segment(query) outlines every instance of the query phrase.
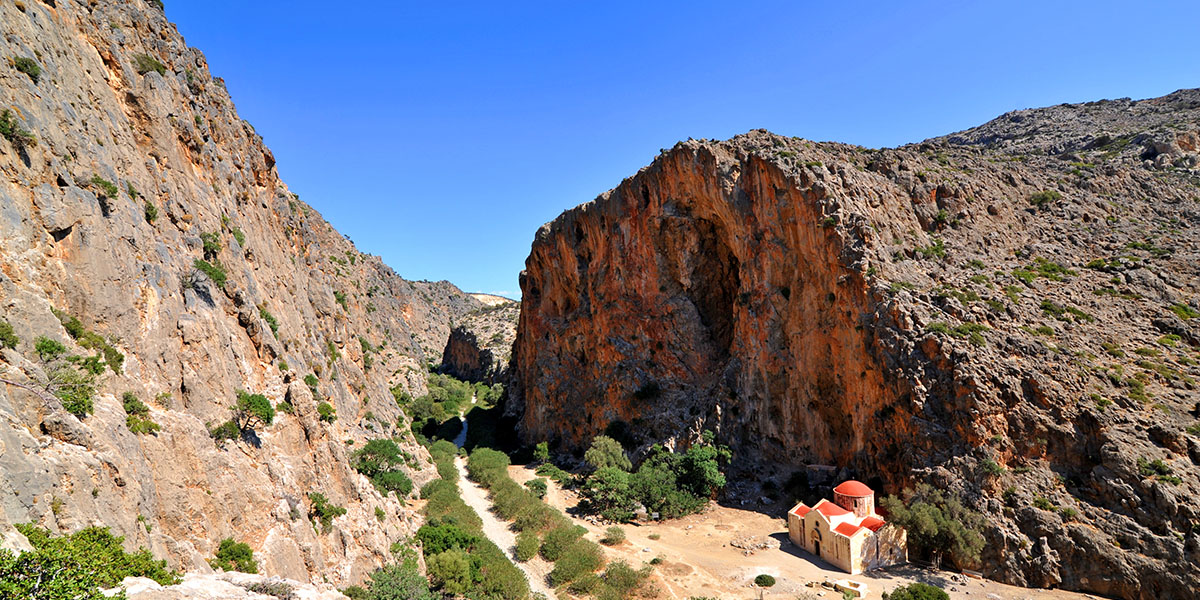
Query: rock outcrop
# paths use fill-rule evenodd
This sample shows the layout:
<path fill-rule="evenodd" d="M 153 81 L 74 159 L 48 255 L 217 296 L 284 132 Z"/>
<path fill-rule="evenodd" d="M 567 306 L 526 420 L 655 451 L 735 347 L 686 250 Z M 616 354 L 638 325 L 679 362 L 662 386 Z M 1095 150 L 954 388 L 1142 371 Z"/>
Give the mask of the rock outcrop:
<path fill-rule="evenodd" d="M 877 150 L 752 132 L 726 141 L 683 141 L 597 200 L 566 212 L 537 232 L 521 283 L 523 295 L 506 412 L 518 418 L 525 442 L 548 441 L 576 453 L 607 429 L 644 448 L 655 441 L 686 445 L 708 427 L 734 449 L 740 477 L 780 478 L 811 463 L 843 466 L 891 494 L 922 480 L 953 491 L 987 514 L 986 547 L 978 568 L 989 577 L 1020 585 L 1070 588 L 1126 598 L 1184 597 L 1200 582 L 1198 394 L 1200 311 L 1200 171 L 1196 170 L 1200 91 L 1186 90 L 1156 100 L 1101 102 L 1011 113 L 977 129 L 905 147 Z"/>
<path fill-rule="evenodd" d="M 463 318 L 460 325 L 452 329 L 442 354 L 442 370 L 461 379 L 478 382 L 492 383 L 502 378 L 509 362 L 518 319 L 520 303 L 495 296 L 485 296 L 489 305 L 472 311 Z"/>
<path fill-rule="evenodd" d="M 390 387 L 423 394 L 425 368 L 439 355 L 452 323 L 484 305 L 448 283 L 405 282 L 375 256 L 363 254 L 280 181 L 271 152 L 248 123 L 239 118 L 221 80 L 210 73 L 202 53 L 188 46 L 154 1 L 0 2 L 0 106 L 5 136 L 0 139 L 0 321 L 10 323 L 19 341 L 0 356 L 0 531 L 10 548 L 23 544 L 9 523 L 35 522 L 65 533 L 91 524 L 108 525 L 132 547 L 144 545 L 179 569 L 204 574 L 219 540 L 230 536 L 253 546 L 264 574 L 349 584 L 392 558 L 388 546 L 412 533 L 419 517 L 404 502 L 381 494 L 349 465 L 349 456 L 366 440 L 406 433 Z M 59 399 L 39 391 L 48 376 L 33 347 L 40 335 L 64 343 L 71 354 L 92 355 L 100 343 L 114 354 L 96 389 L 93 413 L 81 419 L 65 411 Z M 242 441 L 215 443 L 208 429 L 228 420 L 238 389 L 265 395 L 274 404 L 293 408 Z M 311 524 L 309 492 L 318 492 L 347 510 L 327 533 Z M 160 432 L 140 435 L 130 430 L 121 396 L 128 391 L 140 398 Z M 409 439 L 407 471 L 418 484 L 432 477 L 425 452 Z"/>

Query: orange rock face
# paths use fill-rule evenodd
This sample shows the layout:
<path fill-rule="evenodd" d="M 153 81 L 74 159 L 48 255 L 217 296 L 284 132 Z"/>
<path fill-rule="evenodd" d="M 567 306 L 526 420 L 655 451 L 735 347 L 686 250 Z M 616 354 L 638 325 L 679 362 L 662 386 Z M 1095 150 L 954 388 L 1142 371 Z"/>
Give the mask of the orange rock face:
<path fill-rule="evenodd" d="M 1153 101 L 1061 106 L 1008 117 L 952 137 L 889 151 L 813 143 L 757 131 L 725 141 L 684 141 L 594 201 L 566 212 L 537 233 L 522 278 L 522 306 L 510 368 L 506 414 L 517 420 L 524 443 L 547 441 L 560 452 L 580 453 L 603 431 L 640 451 L 655 443 L 686 446 L 708 428 L 734 450 L 734 474 L 782 482 L 808 464 L 836 465 L 890 495 L 923 481 L 953 494 L 984 514 L 984 555 L 959 565 L 1015 584 L 1087 590 L 1127 598 L 1187 592 L 1200 578 L 1200 568 L 1173 569 L 1200 541 L 1192 524 L 1200 515 L 1192 490 L 1200 490 L 1200 445 L 1194 432 L 1200 349 L 1200 275 L 1196 267 L 1195 186 L 1176 165 L 1191 164 L 1190 131 L 1160 127 L 1159 122 L 1193 121 L 1200 92 L 1188 91 Z M 1119 133 L 1093 139 L 1088 117 Z M 1119 135 L 1142 144 L 1109 145 Z M 994 144 L 1010 144 L 1015 155 L 996 151 Z"/>
<path fill-rule="evenodd" d="M 892 321 L 865 283 L 863 243 L 854 227 L 833 227 L 830 202 L 818 181 L 793 181 L 773 163 L 753 155 L 738 156 L 720 147 L 693 145 L 676 149 L 596 202 L 572 210 L 538 234 L 522 282 L 524 301 L 514 361 L 517 402 L 524 402 L 522 425 L 527 439 L 554 439 L 571 448 L 586 446 L 592 436 L 615 422 L 624 422 L 641 442 L 683 436 L 707 427 L 719 430 L 724 439 L 756 446 L 762 457 L 785 463 L 813 462 L 851 464 L 862 454 L 883 455 L 903 419 L 881 420 L 877 414 L 907 393 L 906 386 L 886 374 L 876 348 L 878 323 Z"/>

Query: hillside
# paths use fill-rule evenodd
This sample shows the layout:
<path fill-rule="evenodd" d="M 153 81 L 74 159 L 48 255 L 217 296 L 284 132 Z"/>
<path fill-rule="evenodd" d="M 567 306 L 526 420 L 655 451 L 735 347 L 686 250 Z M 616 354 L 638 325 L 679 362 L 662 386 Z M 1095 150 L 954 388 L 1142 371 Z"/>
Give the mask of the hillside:
<path fill-rule="evenodd" d="M 132 548 L 143 545 L 178 569 L 204 573 L 219 541 L 228 536 L 251 545 L 265 574 L 343 585 L 355 582 L 390 558 L 389 545 L 412 534 L 419 517 L 403 500 L 381 494 L 350 467 L 350 457 L 365 441 L 394 434 L 406 437 L 404 471 L 418 484 L 431 478 L 426 451 L 411 441 L 390 388 L 421 395 L 428 363 L 436 363 L 454 322 L 484 305 L 447 282 L 406 282 L 376 257 L 361 252 L 279 179 L 274 157 L 250 124 L 239 117 L 221 79 L 209 71 L 203 54 L 187 45 L 156 2 L 0 2 L 0 132 L 0 327 L 11 325 L 0 360 L 0 529 L 8 548 L 25 545 L 10 524 L 33 522 L 63 533 L 94 524 L 110 526 Z M 279 411 L 271 424 L 252 425 L 242 439 L 214 440 L 208 431 L 229 420 L 239 391 L 263 395 Z M 313 492 L 348 510 L 327 529 L 312 525 Z M 99 368 L 93 391 L 63 387 L 62 374 L 78 375 Z M 38 353 L 40 336 L 63 345 L 64 356 Z"/>
<path fill-rule="evenodd" d="M 526 265 L 507 413 L 517 418 L 526 444 L 549 440 L 557 450 L 581 453 L 595 435 L 606 431 L 641 451 L 656 442 L 686 446 L 708 428 L 734 449 L 736 480 L 767 482 L 777 490 L 809 464 L 833 465 L 893 495 L 922 482 L 950 492 L 983 513 L 985 544 L 980 560 L 959 565 L 1016 585 L 1084 590 L 1122 598 L 1187 597 L 1199 582 L 1200 519 L 1200 406 L 1196 380 L 1200 375 L 1200 169 L 1200 90 L 1184 90 L 1156 100 L 1100 102 L 1012 112 L 976 129 L 894 149 L 873 149 L 751 132 L 726 141 L 690 140 L 663 152 L 653 163 L 592 202 L 566 212 L 537 233 Z"/>

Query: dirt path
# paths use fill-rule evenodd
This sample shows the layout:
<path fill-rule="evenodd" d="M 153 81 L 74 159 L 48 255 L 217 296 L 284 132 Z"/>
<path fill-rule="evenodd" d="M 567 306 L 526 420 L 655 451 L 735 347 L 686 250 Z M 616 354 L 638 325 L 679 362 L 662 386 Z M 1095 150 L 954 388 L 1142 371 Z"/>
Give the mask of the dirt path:
<path fill-rule="evenodd" d="M 516 566 L 524 571 L 529 582 L 531 592 L 544 594 L 548 598 L 556 598 L 555 594 L 546 581 L 552 566 L 539 556 L 524 563 L 514 560 L 516 534 L 508 528 L 508 523 L 497 518 L 490 510 L 491 506 L 485 490 L 467 478 L 464 459 L 458 456 L 455 460 L 455 465 L 459 473 L 459 484 L 462 498 L 480 517 L 483 523 L 483 533 L 506 553 Z"/>

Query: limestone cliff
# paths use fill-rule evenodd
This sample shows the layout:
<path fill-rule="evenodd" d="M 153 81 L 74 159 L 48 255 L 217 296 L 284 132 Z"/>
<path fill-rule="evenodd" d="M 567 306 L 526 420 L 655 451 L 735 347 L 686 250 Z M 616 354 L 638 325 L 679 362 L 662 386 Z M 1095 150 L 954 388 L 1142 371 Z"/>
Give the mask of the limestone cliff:
<path fill-rule="evenodd" d="M 1200 171 L 1196 170 L 1200 91 L 1188 90 L 1155 100 L 1102 102 L 1012 113 L 975 130 L 902 148 L 877 150 L 752 132 L 727 141 L 683 141 L 597 200 L 568 211 L 537 232 L 521 283 L 523 294 L 507 412 L 518 417 L 525 442 L 547 441 L 578 452 L 598 433 L 613 428 L 643 447 L 656 441 L 685 445 L 707 427 L 734 448 L 741 475 L 783 479 L 806 464 L 838 464 L 893 493 L 920 480 L 954 490 L 988 515 L 987 546 L 979 568 L 989 577 L 1023 585 L 1089 590 L 1125 598 L 1185 597 L 1199 584 L 1200 450 L 1196 380 L 1200 355 Z"/>
<path fill-rule="evenodd" d="M 488 296 L 490 304 L 466 315 L 458 326 L 452 328 L 443 351 L 441 367 L 444 372 L 465 380 L 490 383 L 502 378 L 509 362 L 519 314 L 520 303 L 494 296 Z"/>
<path fill-rule="evenodd" d="M 10 545 L 21 545 L 8 523 L 36 522 L 64 532 L 100 523 L 185 570 L 204 572 L 220 538 L 233 537 L 254 547 L 266 574 L 343 584 L 356 581 L 389 558 L 389 544 L 411 533 L 417 515 L 394 497 L 386 499 L 348 466 L 348 457 L 363 441 L 406 431 L 388 388 L 398 385 L 419 396 L 427 363 L 436 361 L 453 322 L 484 305 L 448 283 L 405 282 L 375 256 L 364 255 L 279 180 L 272 154 L 250 124 L 239 118 L 223 85 L 152 1 L 29 1 L 0 3 L 0 108 L 4 111 L 0 144 L 0 320 L 10 323 L 19 342 L 0 355 L 0 467 L 0 529 Z M 78 355 L 97 339 L 124 357 L 101 375 L 93 414 L 80 419 L 66 412 L 56 398 L 27 390 L 47 378 L 32 346 L 39 335 L 60 341 Z M 216 445 L 206 428 L 227 420 L 238 389 L 295 407 L 249 441 Z M 348 510 L 327 534 L 310 524 L 308 492 L 319 492 Z M 127 391 L 139 396 L 162 431 L 139 435 L 129 430 L 120 397 Z M 408 472 L 419 483 L 430 477 L 424 451 L 410 442 Z M 337 417 L 319 418 L 318 403 L 329 402 Z"/>

